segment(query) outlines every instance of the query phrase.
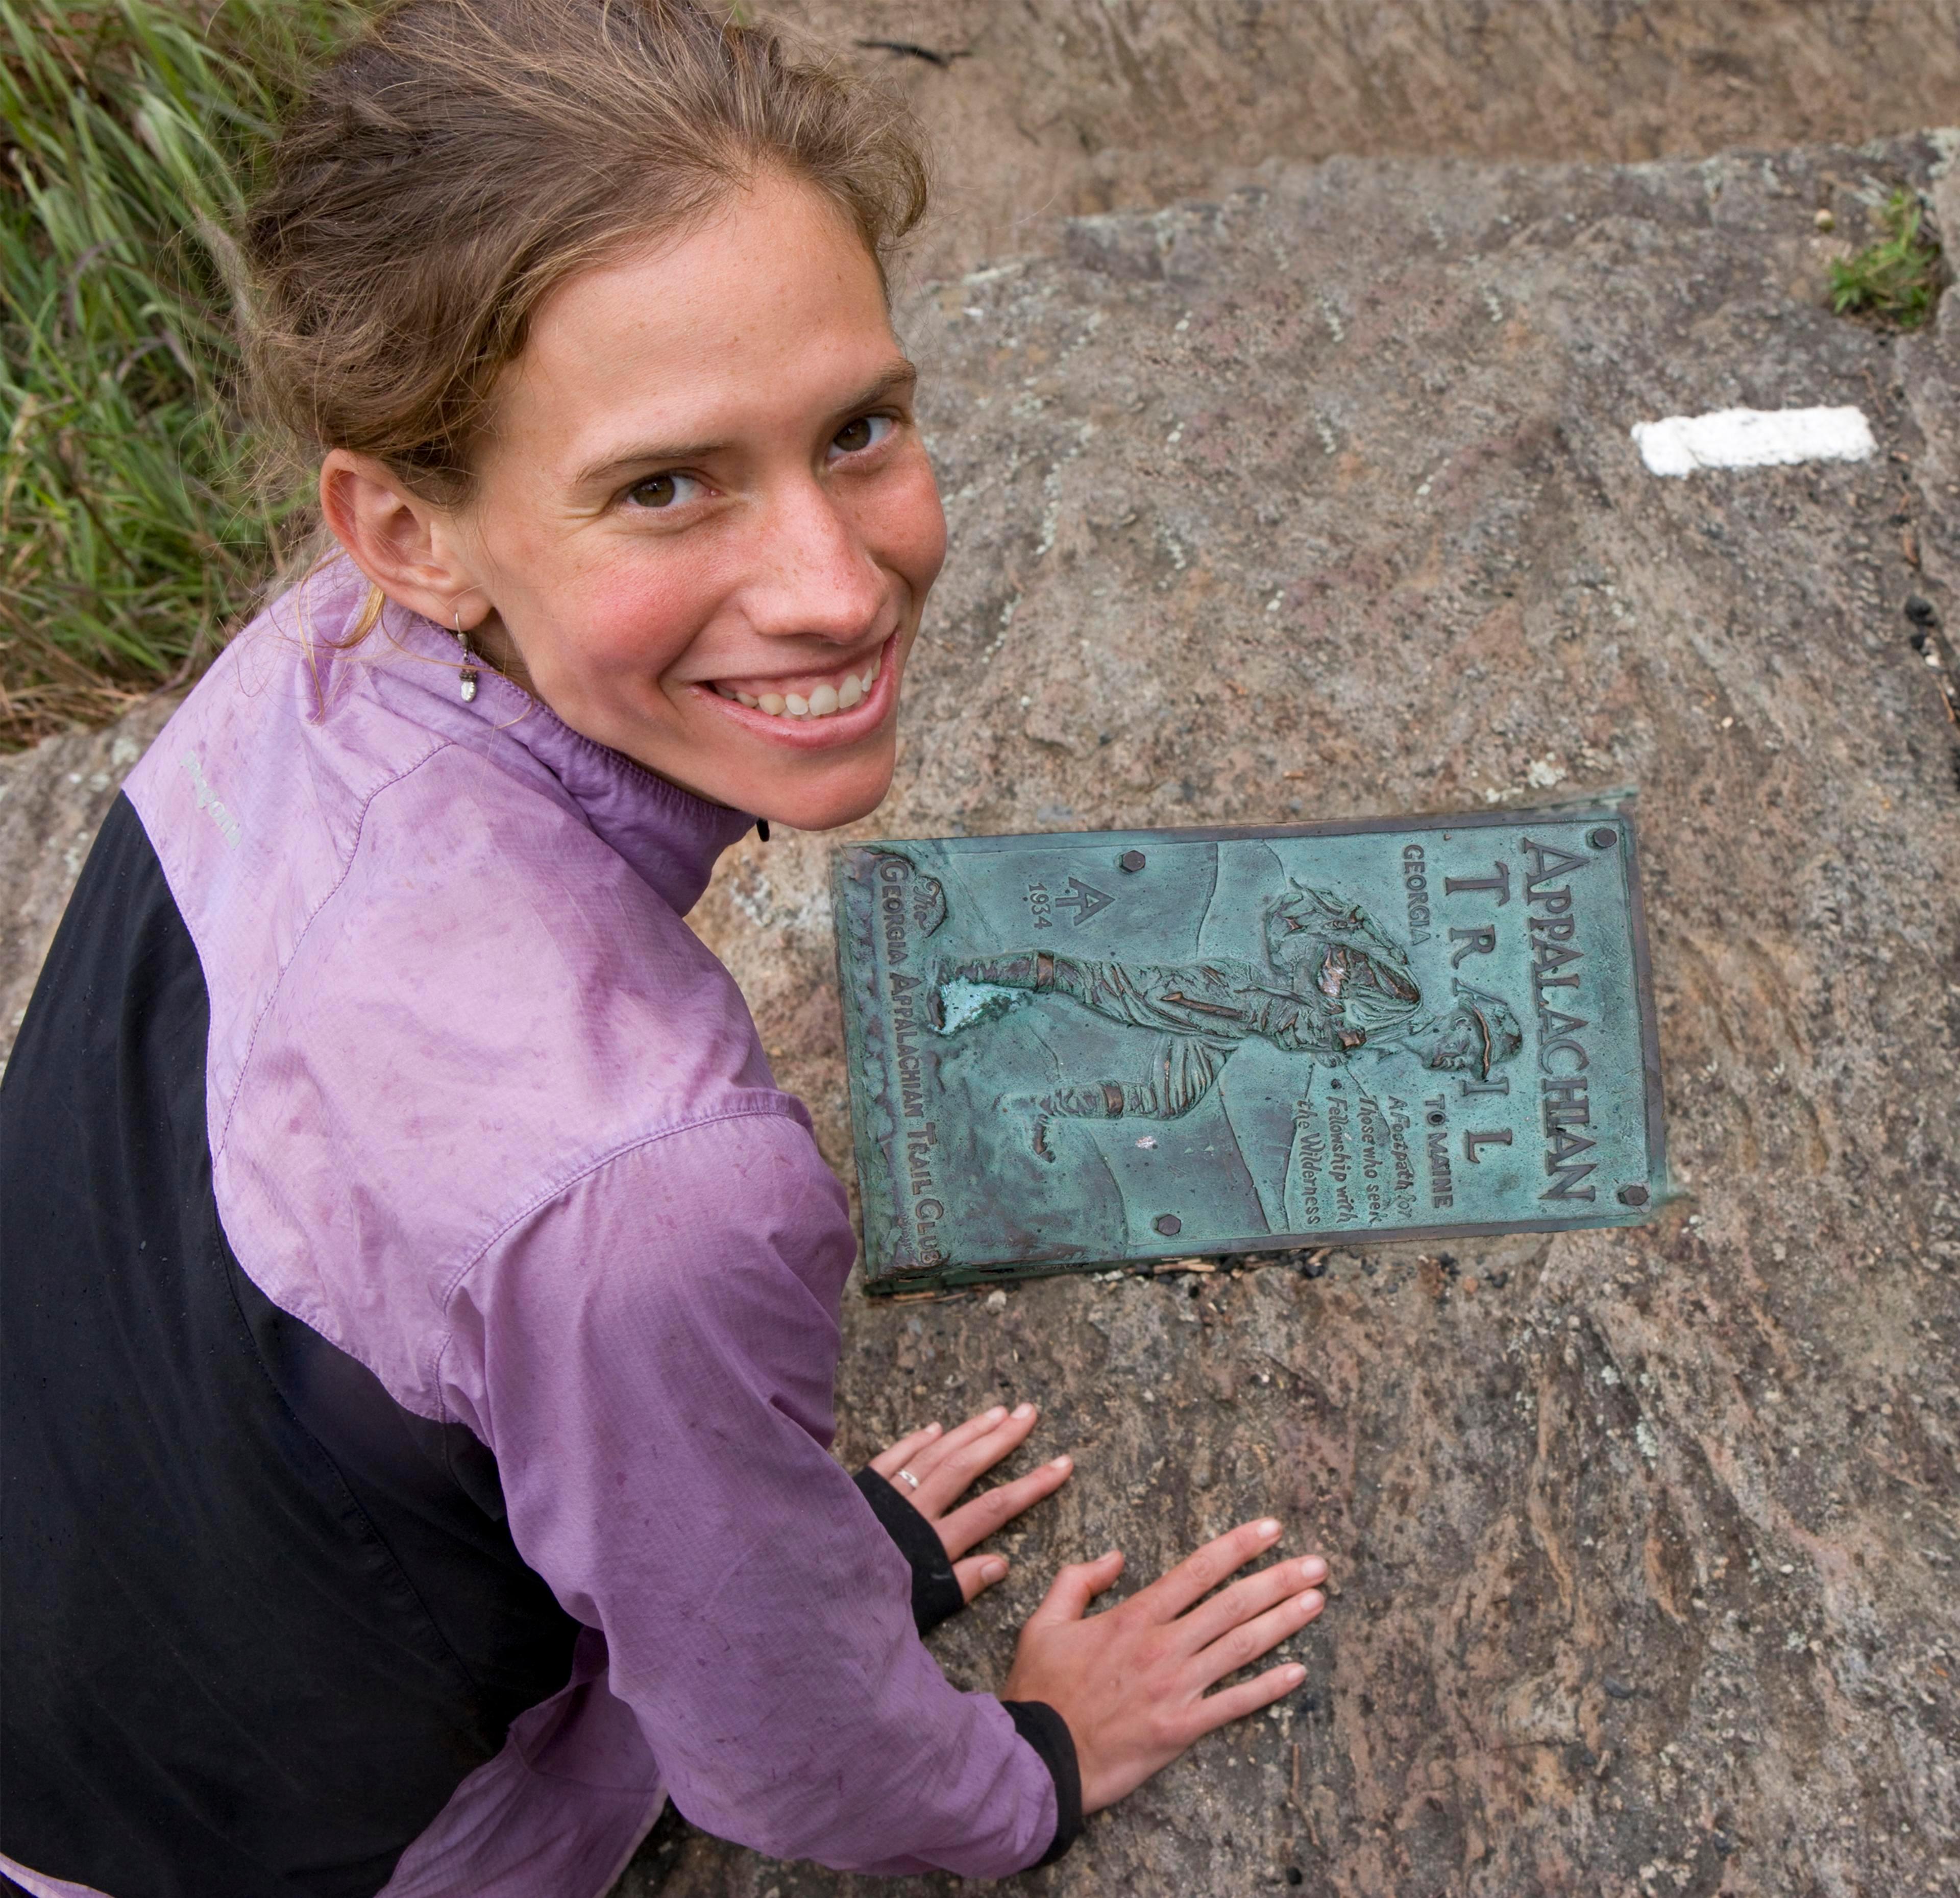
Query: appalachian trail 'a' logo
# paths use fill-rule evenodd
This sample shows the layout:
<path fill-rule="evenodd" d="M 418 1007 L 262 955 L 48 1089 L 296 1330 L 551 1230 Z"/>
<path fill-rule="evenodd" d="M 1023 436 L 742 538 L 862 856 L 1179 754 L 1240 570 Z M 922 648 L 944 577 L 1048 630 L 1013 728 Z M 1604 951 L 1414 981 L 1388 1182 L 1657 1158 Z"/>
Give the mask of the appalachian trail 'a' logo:
<path fill-rule="evenodd" d="M 1055 899 L 1055 907 L 1074 909 L 1074 925 L 1076 928 L 1112 906 L 1114 897 L 1071 876 L 1069 879 L 1068 892 Z"/>

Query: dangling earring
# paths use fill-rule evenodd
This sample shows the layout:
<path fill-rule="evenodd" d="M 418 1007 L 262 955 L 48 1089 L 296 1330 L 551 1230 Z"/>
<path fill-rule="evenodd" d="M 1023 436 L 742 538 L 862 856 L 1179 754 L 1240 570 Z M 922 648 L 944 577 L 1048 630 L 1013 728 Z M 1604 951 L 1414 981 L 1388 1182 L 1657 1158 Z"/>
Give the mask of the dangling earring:
<path fill-rule="evenodd" d="M 467 635 L 460 626 L 460 607 L 454 612 L 455 633 L 461 648 L 462 661 L 458 674 L 460 699 L 465 702 L 473 702 L 477 693 L 479 674 L 471 661 L 473 658 Z"/>

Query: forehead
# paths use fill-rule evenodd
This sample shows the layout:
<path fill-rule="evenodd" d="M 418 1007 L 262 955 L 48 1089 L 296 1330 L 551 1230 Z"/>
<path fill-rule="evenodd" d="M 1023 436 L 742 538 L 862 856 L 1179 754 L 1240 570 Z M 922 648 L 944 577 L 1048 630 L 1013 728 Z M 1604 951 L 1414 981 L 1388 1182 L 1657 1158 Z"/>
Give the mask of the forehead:
<path fill-rule="evenodd" d="M 502 447 L 520 444 L 562 472 L 593 465 L 641 444 L 730 442 L 827 410 L 899 360 L 877 268 L 859 235 L 830 199 L 801 182 L 767 175 L 731 196 L 697 229 L 578 275 L 555 290 L 534 314 L 525 349 L 501 390 L 495 438 Z"/>

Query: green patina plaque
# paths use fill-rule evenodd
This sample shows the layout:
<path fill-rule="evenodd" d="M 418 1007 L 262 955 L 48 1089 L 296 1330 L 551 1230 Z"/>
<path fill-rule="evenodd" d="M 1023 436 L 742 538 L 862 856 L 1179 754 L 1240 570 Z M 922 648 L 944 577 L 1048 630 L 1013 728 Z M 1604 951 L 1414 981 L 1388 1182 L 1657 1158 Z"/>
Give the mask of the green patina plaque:
<path fill-rule="evenodd" d="M 1631 807 L 1618 801 L 1594 806 L 1303 826 L 902 840 L 840 851 L 835 868 L 835 919 L 870 1288 L 889 1292 L 1116 1262 L 1372 1240 L 1414 1239 L 1640 1223 L 1668 1196 L 1658 1062 Z"/>

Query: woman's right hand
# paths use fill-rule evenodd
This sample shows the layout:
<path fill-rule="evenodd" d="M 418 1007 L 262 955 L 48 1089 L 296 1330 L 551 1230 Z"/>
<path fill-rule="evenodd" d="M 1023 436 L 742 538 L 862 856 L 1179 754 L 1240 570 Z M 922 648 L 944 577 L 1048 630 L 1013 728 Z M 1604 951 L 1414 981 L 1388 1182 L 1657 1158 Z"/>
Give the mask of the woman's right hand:
<path fill-rule="evenodd" d="M 1206 1690 L 1271 1650 L 1320 1614 L 1328 1565 L 1320 1556 L 1290 1559 L 1242 1578 L 1208 1600 L 1213 1588 L 1274 1543 L 1281 1524 L 1269 1519 L 1242 1525 L 1206 1545 L 1160 1579 L 1112 1610 L 1088 1616 L 1089 1602 L 1115 1582 L 1125 1562 L 1120 1551 L 1064 1568 L 1021 1633 L 1003 1699 L 1044 1701 L 1065 1719 L 1075 1745 L 1085 1814 L 1115 1803 L 1216 1728 L 1266 1707 L 1300 1684 L 1306 1670 L 1295 1663 L 1278 1666 L 1215 1694 Z"/>

